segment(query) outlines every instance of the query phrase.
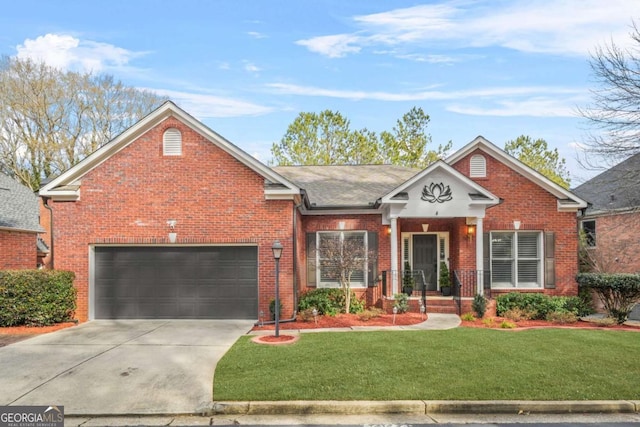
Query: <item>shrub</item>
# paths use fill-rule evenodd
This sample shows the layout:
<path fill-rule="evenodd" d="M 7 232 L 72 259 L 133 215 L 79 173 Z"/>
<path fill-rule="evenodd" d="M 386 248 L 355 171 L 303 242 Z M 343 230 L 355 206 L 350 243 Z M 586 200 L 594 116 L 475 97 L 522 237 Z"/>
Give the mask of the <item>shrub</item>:
<path fill-rule="evenodd" d="M 345 304 L 344 291 L 339 288 L 320 288 L 307 291 L 300 296 L 298 307 L 299 312 L 306 310 L 315 308 L 318 310 L 318 314 L 334 316 L 345 311 Z M 363 311 L 365 306 L 365 301 L 355 297 L 355 295 L 352 290 L 350 312 L 357 313 Z"/>
<path fill-rule="evenodd" d="M 532 320 L 545 320 L 549 313 L 558 312 L 569 312 L 575 315 L 583 315 L 587 309 L 579 297 L 550 296 L 539 293 L 519 293 L 513 292 L 508 294 L 500 295 L 496 298 L 496 307 L 497 315 L 506 317 L 506 313 L 515 309 L 519 309 L 523 312 L 533 314 Z"/>
<path fill-rule="evenodd" d="M 487 327 L 493 327 L 495 323 L 493 318 L 489 317 L 491 318 L 484 318 L 482 321 L 483 325 Z"/>
<path fill-rule="evenodd" d="M 635 303 L 640 300 L 640 274 L 610 274 L 588 273 L 579 273 L 576 278 L 580 286 L 593 290 L 598 295 L 610 317 L 616 319 L 617 323 L 621 324 L 625 322 Z"/>
<path fill-rule="evenodd" d="M 73 285 L 74 273 L 67 271 L 37 270 L 9 270 L 0 272 L 0 326 L 16 326 L 20 325 L 33 326 L 43 326 L 72 320 L 76 306 L 76 290 Z"/>
<path fill-rule="evenodd" d="M 395 301 L 394 307 L 397 308 L 397 312 L 400 313 L 404 313 L 408 312 L 409 308 L 408 297 L 406 294 L 395 294 L 394 297 Z"/>
<path fill-rule="evenodd" d="M 500 323 L 500 328 L 507 329 L 512 329 L 516 327 L 516 324 L 513 323 L 505 320 Z"/>
<path fill-rule="evenodd" d="M 362 321 L 368 321 L 371 319 L 379 317 L 384 314 L 385 314 L 385 311 L 379 308 L 373 307 L 372 308 L 365 310 L 358 314 L 358 318 Z"/>
<path fill-rule="evenodd" d="M 271 299 L 269 305 L 270 318 L 271 320 L 275 320 L 275 309 L 276 303 L 275 299 Z M 280 320 L 282 317 L 282 304 L 281 299 L 278 304 L 278 314 Z"/>
<path fill-rule="evenodd" d="M 552 312 L 547 315 L 546 320 L 555 323 L 564 324 L 577 322 L 577 317 L 574 313 L 565 311 L 563 312 Z"/>
<path fill-rule="evenodd" d="M 303 310 L 298 313 L 298 318 L 304 322 L 308 322 L 313 321 L 315 320 L 313 314 L 313 308 L 310 308 Z"/>
<path fill-rule="evenodd" d="M 503 313 L 503 317 L 515 322 L 534 319 L 537 317 L 537 313 L 532 311 L 526 310 L 516 307 L 507 311 Z"/>
<path fill-rule="evenodd" d="M 472 314 L 474 313 L 467 312 L 469 313 L 464 313 L 461 317 L 462 320 L 465 321 L 475 321 L 476 319 L 476 317 Z"/>
<path fill-rule="evenodd" d="M 472 304 L 472 308 L 478 317 L 479 318 L 483 318 L 486 311 L 487 305 L 487 300 L 483 295 L 477 294 L 476 294 L 473 300 Z"/>

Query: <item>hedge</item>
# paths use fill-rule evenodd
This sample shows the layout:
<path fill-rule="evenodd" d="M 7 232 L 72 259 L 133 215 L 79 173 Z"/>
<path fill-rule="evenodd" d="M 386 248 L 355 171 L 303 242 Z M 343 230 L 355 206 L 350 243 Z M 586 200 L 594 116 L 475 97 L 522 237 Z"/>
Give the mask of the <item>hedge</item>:
<path fill-rule="evenodd" d="M 514 309 L 518 309 L 530 312 L 534 315 L 534 319 L 545 320 L 550 313 L 572 313 L 577 316 L 581 316 L 589 313 L 589 307 L 586 306 L 579 297 L 551 296 L 539 293 L 525 293 L 513 292 L 507 294 L 496 296 L 496 311 L 498 316 L 502 316 L 507 312 Z"/>
<path fill-rule="evenodd" d="M 580 286 L 594 291 L 602 301 L 605 309 L 608 313 L 610 317 L 614 318 L 620 324 L 624 323 L 636 302 L 640 302 L 640 274 L 626 274 L 620 273 L 616 274 L 596 273 L 579 273 L 576 278 Z"/>
<path fill-rule="evenodd" d="M 76 290 L 73 285 L 74 273 L 69 271 L 45 270 L 5 270 L 0 272 L 0 326 L 44 326 L 72 320 L 76 307 Z"/>

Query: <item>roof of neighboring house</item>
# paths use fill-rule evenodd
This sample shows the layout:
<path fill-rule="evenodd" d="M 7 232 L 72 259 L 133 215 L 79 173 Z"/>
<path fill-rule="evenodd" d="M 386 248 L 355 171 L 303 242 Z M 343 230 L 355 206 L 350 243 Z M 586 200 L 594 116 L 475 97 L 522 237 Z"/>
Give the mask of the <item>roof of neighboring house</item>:
<path fill-rule="evenodd" d="M 627 159 L 578 186 L 572 191 L 592 204 L 586 211 L 593 214 L 600 212 L 615 210 L 625 210 L 640 207 L 640 153 L 630 157 Z"/>
<path fill-rule="evenodd" d="M 39 221 L 39 213 L 38 198 L 31 190 L 12 178 L 0 172 L 0 229 L 10 229 L 15 231 L 38 232 L 44 231 L 41 227 Z"/>
<path fill-rule="evenodd" d="M 278 166 L 273 168 L 276 172 L 306 191 L 308 198 L 314 207 L 365 207 L 370 206 L 387 193 L 420 172 L 420 169 L 416 169 L 392 165 L 333 165 L 331 166 Z"/>

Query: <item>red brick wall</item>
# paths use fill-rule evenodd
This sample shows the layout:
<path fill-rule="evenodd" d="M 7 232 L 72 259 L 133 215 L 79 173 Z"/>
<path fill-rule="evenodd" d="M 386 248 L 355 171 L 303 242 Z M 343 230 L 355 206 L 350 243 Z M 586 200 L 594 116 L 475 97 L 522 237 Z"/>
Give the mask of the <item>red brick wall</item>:
<path fill-rule="evenodd" d="M 84 322 L 88 316 L 89 245 L 109 243 L 118 244 L 168 244 L 168 219 L 176 220 L 177 244 L 226 244 L 243 243 L 254 244 L 258 247 L 259 277 L 259 309 L 268 315 L 268 303 L 275 295 L 275 265 L 271 249 L 274 240 L 279 239 L 284 248 L 280 264 L 280 294 L 283 304 L 282 316 L 286 317 L 293 312 L 293 201 L 266 201 L 264 194 L 264 178 L 174 118 L 168 118 L 82 177 L 81 196 L 78 202 L 56 202 L 53 207 L 54 211 L 55 265 L 57 269 L 67 269 L 75 272 L 78 291 L 78 318 Z M 162 156 L 162 133 L 169 127 L 176 127 L 182 132 L 183 152 L 182 156 Z"/>
<path fill-rule="evenodd" d="M 557 205 L 557 198 L 515 171 L 483 152 L 479 150 L 469 154 L 452 166 L 465 175 L 469 176 L 469 158 L 476 153 L 484 155 L 486 159 L 487 178 L 471 178 L 503 200 L 501 204 L 487 209 L 484 224 L 484 232 L 503 230 L 514 230 L 513 220 L 521 220 L 520 230 L 535 230 L 555 233 L 555 251 L 556 289 L 545 289 L 545 293 L 557 295 L 577 295 L 577 285 L 575 278 L 578 268 L 578 256 L 577 217 L 576 212 L 558 212 Z"/>
<path fill-rule="evenodd" d="M 37 265 L 36 238 L 36 234 L 32 233 L 8 231 L 0 230 L 0 270 L 17 269 L 35 269 Z"/>
<path fill-rule="evenodd" d="M 588 249 L 589 256 L 596 264 L 595 270 L 610 273 L 640 273 L 640 240 L 637 235 L 640 230 L 640 211 L 613 215 L 606 215 L 595 217 L 596 225 L 596 246 Z"/>

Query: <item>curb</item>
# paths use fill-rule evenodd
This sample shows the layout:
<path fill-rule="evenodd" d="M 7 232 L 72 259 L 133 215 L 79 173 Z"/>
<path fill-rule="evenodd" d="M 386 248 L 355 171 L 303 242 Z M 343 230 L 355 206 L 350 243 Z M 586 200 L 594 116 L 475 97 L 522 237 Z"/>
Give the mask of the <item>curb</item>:
<path fill-rule="evenodd" d="M 384 414 L 417 414 L 421 415 L 438 414 L 584 414 L 600 413 L 604 414 L 623 413 L 640 413 L 640 401 L 613 400 L 609 401 L 424 401 L 402 400 L 400 401 L 265 401 L 243 402 L 214 402 L 208 415 L 309 415 L 324 414 L 347 415 Z"/>

